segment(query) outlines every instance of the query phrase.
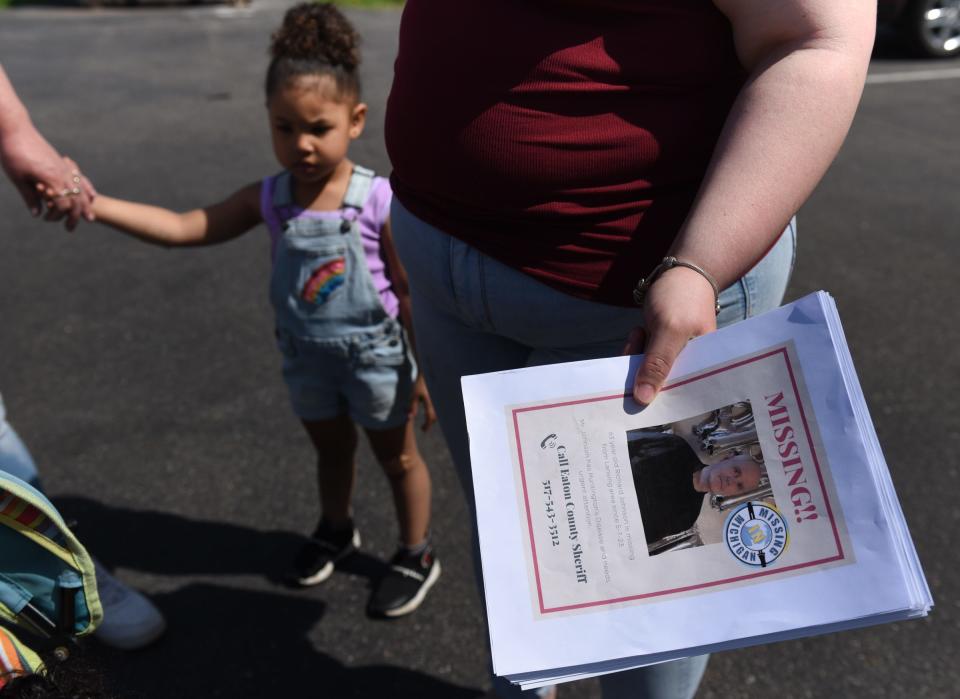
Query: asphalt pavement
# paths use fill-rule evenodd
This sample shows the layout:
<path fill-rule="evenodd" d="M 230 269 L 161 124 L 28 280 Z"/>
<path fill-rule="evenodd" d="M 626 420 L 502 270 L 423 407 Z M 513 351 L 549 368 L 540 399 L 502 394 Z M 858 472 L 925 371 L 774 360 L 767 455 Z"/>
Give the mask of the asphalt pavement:
<path fill-rule="evenodd" d="M 136 653 L 94 650 L 122 697 L 450 697 L 479 697 L 485 685 L 485 639 L 469 566 L 466 511 L 438 429 L 421 439 L 435 482 L 435 534 L 445 573 L 420 612 L 392 623 L 370 620 L 363 614 L 370 583 L 397 540 L 388 488 L 367 447 L 361 447 L 356 512 L 366 551 L 320 589 L 290 591 L 279 578 L 317 516 L 312 449 L 288 408 L 272 337 L 266 290 L 269 268 L 267 234 L 261 228 L 229 245 L 207 250 L 160 250 L 88 224 L 72 235 L 28 217 L 11 186 L 0 185 L 0 384 L 11 419 L 41 466 L 47 488 L 93 551 L 124 580 L 149 592 L 169 619 L 169 632 L 157 645 Z M 719 654 L 712 659 L 700 698 L 807 697 L 952 697 L 958 685 L 958 562 L 960 415 L 957 291 L 960 250 L 960 62 L 914 62 L 885 40 L 871 66 L 872 77 L 850 136 L 833 168 L 799 216 L 800 251 L 788 299 L 822 288 L 836 296 L 859 375 L 937 605 L 928 619 Z M 268 37 L 285 7 L 279 0 L 256 0 L 246 10 L 205 6 L 130 10 L 28 9 L 0 11 L 0 59 L 44 134 L 80 163 L 103 193 L 182 208 L 208 203 L 274 171 L 261 90 Z M 362 76 L 370 113 L 366 134 L 351 153 L 355 160 L 387 173 L 381 128 L 397 39 L 397 11 L 349 11 L 365 40 Z M 565 686 L 560 699 L 596 699 L 596 683 Z"/>

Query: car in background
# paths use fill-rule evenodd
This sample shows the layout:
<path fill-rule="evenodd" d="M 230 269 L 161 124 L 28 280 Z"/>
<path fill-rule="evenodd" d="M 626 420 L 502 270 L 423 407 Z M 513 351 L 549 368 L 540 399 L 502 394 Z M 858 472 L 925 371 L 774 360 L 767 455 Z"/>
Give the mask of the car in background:
<path fill-rule="evenodd" d="M 960 55 L 960 0 L 878 0 L 878 23 L 892 27 L 911 49 L 923 55 L 931 57 L 948 57 Z"/>

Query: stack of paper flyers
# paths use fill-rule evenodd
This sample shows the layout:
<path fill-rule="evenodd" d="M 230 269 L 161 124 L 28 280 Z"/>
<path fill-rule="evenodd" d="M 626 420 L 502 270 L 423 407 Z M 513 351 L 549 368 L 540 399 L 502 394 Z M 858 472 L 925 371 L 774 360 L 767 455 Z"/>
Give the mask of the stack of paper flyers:
<path fill-rule="evenodd" d="M 822 292 L 690 342 L 675 365 L 668 384 L 651 406 L 641 410 L 629 396 L 639 357 L 620 357 L 464 377 L 463 381 L 494 671 L 527 688 L 571 680 L 697 654 L 925 615 L 933 604 L 870 420 L 831 296 Z"/>

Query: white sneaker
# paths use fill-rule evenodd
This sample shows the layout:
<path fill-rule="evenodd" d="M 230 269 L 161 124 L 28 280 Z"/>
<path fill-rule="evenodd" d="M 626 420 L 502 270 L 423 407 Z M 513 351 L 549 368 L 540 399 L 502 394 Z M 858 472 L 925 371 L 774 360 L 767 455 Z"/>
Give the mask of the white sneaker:
<path fill-rule="evenodd" d="M 165 631 L 166 623 L 160 612 L 151 601 L 139 592 L 121 582 L 108 572 L 98 561 L 94 560 L 98 592 L 104 614 L 102 622 L 94 632 L 94 636 L 101 642 L 111 647 L 123 650 L 132 650 L 144 647 L 157 639 Z"/>

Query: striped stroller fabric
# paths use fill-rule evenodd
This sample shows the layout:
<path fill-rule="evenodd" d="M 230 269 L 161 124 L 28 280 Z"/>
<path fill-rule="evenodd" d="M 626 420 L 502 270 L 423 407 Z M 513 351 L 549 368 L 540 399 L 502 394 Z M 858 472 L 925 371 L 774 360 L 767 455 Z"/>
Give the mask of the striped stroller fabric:
<path fill-rule="evenodd" d="M 0 515 L 10 518 L 31 529 L 60 546 L 65 547 L 65 538 L 62 534 L 57 523 L 53 521 L 38 508 L 19 498 L 8 491 L 0 490 Z"/>
<path fill-rule="evenodd" d="M 97 593 L 93 563 L 88 553 L 71 532 L 56 509 L 43 494 L 20 479 L 0 471 L 0 624 L 23 629 L 33 634 L 58 639 L 85 635 L 92 632 L 103 616 Z"/>
<path fill-rule="evenodd" d="M 37 672 L 42 666 L 40 658 L 30 649 L 22 643 L 17 638 L 12 632 L 0 627 L 0 690 L 11 680 L 17 677 Z"/>

